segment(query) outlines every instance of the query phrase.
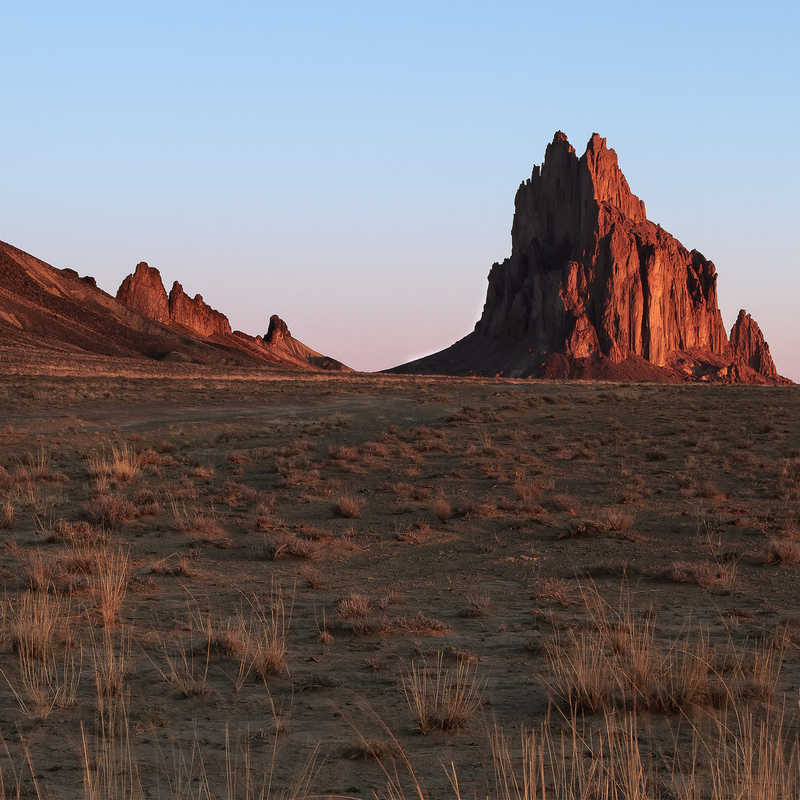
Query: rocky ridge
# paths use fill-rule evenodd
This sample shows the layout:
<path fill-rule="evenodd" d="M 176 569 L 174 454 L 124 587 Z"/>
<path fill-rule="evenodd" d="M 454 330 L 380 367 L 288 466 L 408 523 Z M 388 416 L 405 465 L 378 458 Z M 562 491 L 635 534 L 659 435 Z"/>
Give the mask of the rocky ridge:
<path fill-rule="evenodd" d="M 200 294 L 190 297 L 176 280 L 167 296 L 159 270 L 150 266 L 145 262 L 140 262 L 132 273 L 124 279 L 117 292 L 116 299 L 121 303 L 156 321 L 177 330 L 185 330 L 202 339 L 228 344 L 244 351 L 259 360 L 302 368 L 343 370 L 347 369 L 341 362 L 314 351 L 292 336 L 285 322 L 275 315 L 270 318 L 268 333 L 264 336 L 251 336 L 241 331 L 232 331 L 228 318 L 221 312 L 208 305 Z"/>
<path fill-rule="evenodd" d="M 0 242 L 0 362 L 32 363 L 56 359 L 66 370 L 77 357 L 111 357 L 115 364 L 130 364 L 135 370 L 145 360 L 219 367 L 266 367 L 281 370 L 348 370 L 340 362 L 311 350 L 287 333 L 288 338 L 277 345 L 238 331 L 231 332 L 227 317 L 207 305 L 200 296 L 191 299 L 177 282 L 166 295 L 159 271 L 142 262 L 122 283 L 115 298 L 97 287 L 95 279 L 70 268 L 58 269 L 7 243 Z"/>

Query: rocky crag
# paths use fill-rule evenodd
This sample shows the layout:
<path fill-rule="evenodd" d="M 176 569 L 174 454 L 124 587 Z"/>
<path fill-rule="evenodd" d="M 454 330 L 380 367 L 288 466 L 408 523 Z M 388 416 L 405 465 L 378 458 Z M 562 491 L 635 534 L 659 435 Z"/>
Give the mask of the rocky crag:
<path fill-rule="evenodd" d="M 342 370 L 347 369 L 341 362 L 314 351 L 292 336 L 285 322 L 275 315 L 270 318 L 269 329 L 265 336 L 251 336 L 240 331 L 232 331 L 228 318 L 224 314 L 209 306 L 200 294 L 190 297 L 176 280 L 167 296 L 159 270 L 150 266 L 145 262 L 140 262 L 132 273 L 124 279 L 117 292 L 116 298 L 118 302 L 157 322 L 179 331 L 185 331 L 201 339 L 224 344 L 238 349 L 259 360 L 278 365 L 320 369 Z"/>
<path fill-rule="evenodd" d="M 630 190 L 615 153 L 598 134 L 593 134 L 580 158 L 562 132 L 557 132 L 547 148 L 543 165 L 534 167 L 530 179 L 521 184 L 516 194 L 510 258 L 492 266 L 483 314 L 472 333 L 445 350 L 394 369 L 400 372 L 430 372 L 519 376 L 579 377 L 740 382 L 774 382 L 780 380 L 757 324 L 743 311 L 728 338 L 717 303 L 717 274 L 713 263 L 696 250 L 688 250 L 662 227 L 648 220 L 644 203 Z"/>
<path fill-rule="evenodd" d="M 232 330 L 225 315 L 209 307 L 198 294 L 193 299 L 185 294 L 179 282 L 174 284 L 169 295 L 165 292 L 159 271 L 142 263 L 123 282 L 115 298 L 98 288 L 95 280 L 70 268 L 58 269 L 7 243 L 0 242 L 0 371 L 5 363 L 46 363 L 54 358 L 67 366 L 73 357 L 86 355 L 112 357 L 115 363 L 124 364 L 120 359 L 144 359 L 221 367 L 262 367 L 297 370 L 348 370 L 340 362 L 320 354 L 293 338 L 283 322 L 274 316 L 275 326 L 285 328 L 285 336 L 275 343 Z"/>

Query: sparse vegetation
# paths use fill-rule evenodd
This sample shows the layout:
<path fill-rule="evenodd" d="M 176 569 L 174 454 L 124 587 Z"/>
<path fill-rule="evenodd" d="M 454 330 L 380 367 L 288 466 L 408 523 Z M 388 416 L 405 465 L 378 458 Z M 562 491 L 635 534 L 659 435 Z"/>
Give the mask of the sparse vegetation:
<path fill-rule="evenodd" d="M 796 605 L 800 431 L 786 422 L 796 416 L 793 389 L 616 385 L 466 379 L 238 374 L 180 364 L 148 377 L 0 377 L 0 405 L 10 410 L 0 471 L 0 579 L 5 587 L 0 602 L 0 766 L 7 796 L 103 798 L 179 797 L 308 797 L 307 753 L 320 741 L 313 795 L 428 800 L 436 798 L 659 800 L 783 800 L 798 793 L 796 690 L 800 633 Z M 144 396 L 176 410 L 151 415 Z M 58 435 L 48 422 L 57 406 Z"/>

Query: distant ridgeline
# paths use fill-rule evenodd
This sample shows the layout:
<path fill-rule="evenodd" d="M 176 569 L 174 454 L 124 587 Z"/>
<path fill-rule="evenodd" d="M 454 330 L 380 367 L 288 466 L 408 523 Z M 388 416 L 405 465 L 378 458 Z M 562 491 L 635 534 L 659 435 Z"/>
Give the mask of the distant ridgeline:
<path fill-rule="evenodd" d="M 0 242 L 0 333 L 4 345 L 65 353 L 81 351 L 112 356 L 137 357 L 215 365 L 264 366 L 282 369 L 323 370 L 349 370 L 341 362 L 312 350 L 291 335 L 285 323 L 274 315 L 270 318 L 268 331 L 263 337 L 232 330 L 227 317 L 205 303 L 201 295 L 190 297 L 176 280 L 167 296 L 159 271 L 142 262 L 124 279 L 115 298 L 97 288 L 94 278 L 80 277 L 74 269 L 57 269 L 9 244 Z"/>

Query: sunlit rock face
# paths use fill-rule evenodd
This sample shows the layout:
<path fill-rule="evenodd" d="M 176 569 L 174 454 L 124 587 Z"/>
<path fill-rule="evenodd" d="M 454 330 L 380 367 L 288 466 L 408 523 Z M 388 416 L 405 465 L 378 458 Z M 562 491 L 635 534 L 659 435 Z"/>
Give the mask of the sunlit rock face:
<path fill-rule="evenodd" d="M 431 372 L 528 376 L 760 382 L 779 378 L 755 322 L 737 321 L 733 348 L 729 343 L 717 302 L 717 274 L 714 264 L 696 250 L 688 250 L 673 236 L 647 218 L 645 204 L 632 192 L 619 166 L 616 153 L 599 134 L 593 134 L 580 158 L 560 130 L 546 149 L 544 161 L 516 191 L 511 256 L 491 267 L 484 310 L 472 333 L 445 350 L 395 369 L 402 372 Z"/>

